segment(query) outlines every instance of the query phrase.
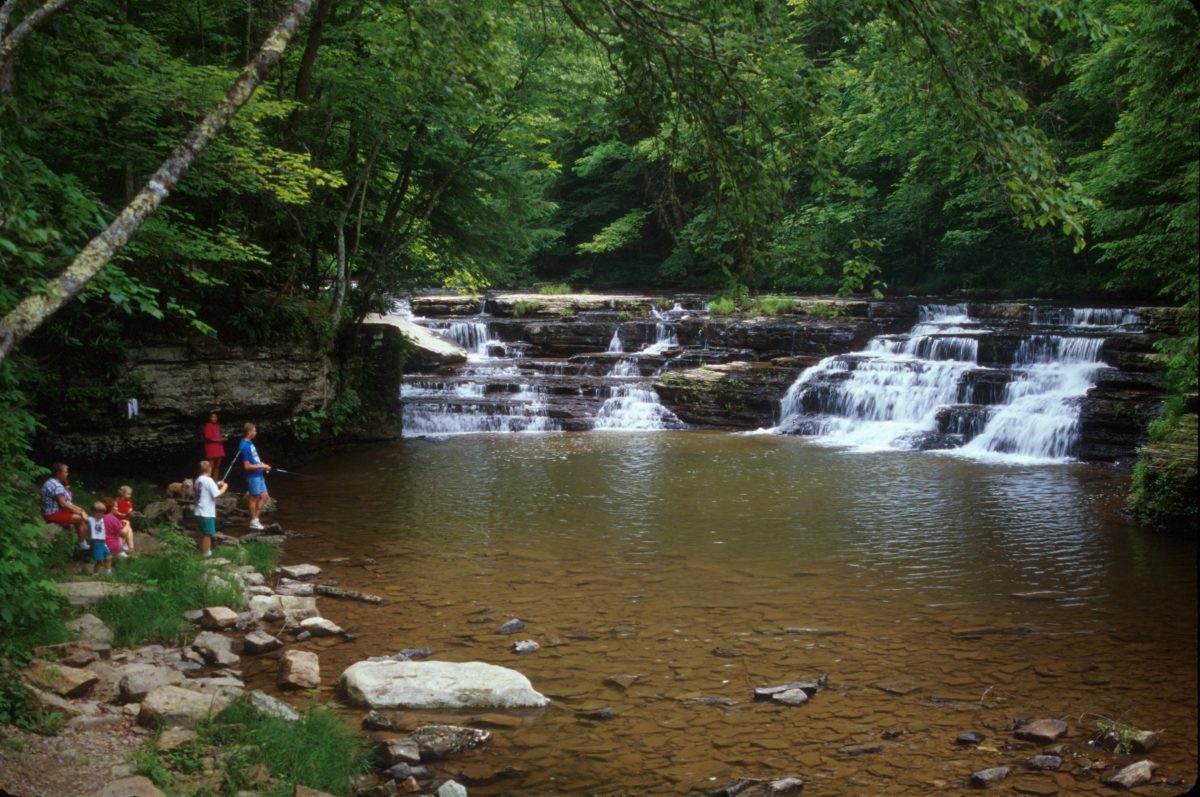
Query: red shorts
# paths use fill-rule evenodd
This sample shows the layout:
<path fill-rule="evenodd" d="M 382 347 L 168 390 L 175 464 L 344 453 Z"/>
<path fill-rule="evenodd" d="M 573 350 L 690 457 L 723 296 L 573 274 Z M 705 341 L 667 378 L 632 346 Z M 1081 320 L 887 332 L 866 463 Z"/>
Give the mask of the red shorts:
<path fill-rule="evenodd" d="M 43 516 L 46 522 L 59 524 L 65 527 L 73 524 L 77 518 L 75 514 L 68 510 L 61 510 L 52 514 Z"/>

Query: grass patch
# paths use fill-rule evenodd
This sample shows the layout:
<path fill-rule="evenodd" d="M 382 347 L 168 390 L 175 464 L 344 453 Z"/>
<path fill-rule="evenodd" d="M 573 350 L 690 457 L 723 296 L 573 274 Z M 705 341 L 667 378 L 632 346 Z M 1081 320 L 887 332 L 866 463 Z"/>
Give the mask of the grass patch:
<path fill-rule="evenodd" d="M 707 309 L 711 314 L 720 316 L 725 315 L 731 315 L 737 312 L 738 308 L 736 301 L 733 298 L 725 296 L 719 296 L 708 302 Z"/>
<path fill-rule="evenodd" d="M 532 301 L 518 301 L 512 306 L 511 313 L 513 317 L 518 318 L 537 313 L 540 309 L 540 303 Z"/>
<path fill-rule="evenodd" d="M 248 565 L 265 576 L 269 576 L 277 568 L 280 551 L 280 546 L 258 540 L 246 540 L 236 547 L 222 547 L 214 555 L 223 557 L 240 565 Z"/>
<path fill-rule="evenodd" d="M 243 600 L 240 583 L 222 567 L 205 565 L 197 555 L 194 542 L 178 534 L 167 533 L 160 538 L 161 552 L 141 555 L 126 561 L 115 572 L 114 579 L 143 586 L 134 594 L 108 597 L 95 606 L 95 612 L 113 632 L 117 643 L 130 646 L 149 641 L 178 643 L 191 633 L 191 624 L 183 616 L 184 611 L 222 604 L 237 609 Z"/>
<path fill-rule="evenodd" d="M 573 293 L 571 286 L 566 283 L 558 283 L 560 284 L 541 285 L 538 290 L 539 294 L 546 295 L 563 295 Z"/>
<path fill-rule="evenodd" d="M 758 314 L 769 316 L 794 313 L 796 308 L 796 301 L 791 297 L 776 295 L 765 295 L 753 299 L 750 304 L 751 310 Z"/>
<path fill-rule="evenodd" d="M 202 771 L 204 760 L 209 757 L 218 762 L 221 772 L 221 793 L 232 795 L 245 790 L 270 797 L 291 797 L 298 784 L 336 795 L 350 795 L 352 779 L 369 772 L 373 762 L 368 742 L 340 717 L 327 708 L 317 707 L 305 712 L 299 721 L 292 722 L 260 714 L 245 699 L 239 699 L 215 717 L 200 723 L 196 740 L 169 751 L 159 751 L 152 743 L 134 756 L 136 769 L 161 788 L 171 790 L 179 782 Z M 259 764 L 269 773 L 270 779 L 263 781 Z"/>

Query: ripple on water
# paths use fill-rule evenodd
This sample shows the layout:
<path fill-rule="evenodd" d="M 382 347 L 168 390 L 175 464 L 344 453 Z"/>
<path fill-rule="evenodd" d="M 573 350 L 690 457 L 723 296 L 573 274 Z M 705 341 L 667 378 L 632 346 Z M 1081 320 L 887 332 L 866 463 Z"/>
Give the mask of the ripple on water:
<path fill-rule="evenodd" d="M 825 793 L 957 794 L 980 761 L 951 744 L 962 730 L 1007 727 L 1015 710 L 1070 718 L 1097 712 L 1170 733 L 1170 741 L 1154 753 L 1165 775 L 1194 773 L 1196 754 L 1196 543 L 1162 538 L 1131 528 L 1112 511 L 1122 473 L 1088 466 L 999 465 L 907 452 L 849 453 L 777 436 L 663 434 L 504 436 L 405 441 L 393 447 L 341 455 L 305 468 L 319 479 L 272 483 L 286 526 L 320 535 L 286 551 L 289 559 L 371 556 L 375 566 L 323 565 L 344 586 L 389 596 L 381 608 L 324 600 L 321 610 L 360 639 L 320 649 L 327 681 L 359 657 L 428 644 L 442 660 L 480 659 L 519 668 L 557 705 L 516 728 L 496 728 L 492 747 L 447 768 L 482 762 L 509 775 L 472 786 L 472 794 L 685 793 L 746 776 L 797 771 Z M 829 672 L 830 686 L 801 708 L 774 706 L 750 701 L 750 688 Z M 516 616 L 543 650 L 520 658 L 495 628 Z M 846 748 L 877 743 L 887 729 L 902 730 L 881 753 L 849 754 Z M 247 659 L 246 670 L 259 685 L 269 683 L 268 664 Z M 1104 793 L 1097 780 L 1071 780 L 1071 793 Z M 575 714 L 610 707 L 617 717 L 601 723 Z M 874 685 L 904 680 L 915 688 L 896 695 Z M 637 677 L 624 690 L 605 683 L 618 673 Z"/>

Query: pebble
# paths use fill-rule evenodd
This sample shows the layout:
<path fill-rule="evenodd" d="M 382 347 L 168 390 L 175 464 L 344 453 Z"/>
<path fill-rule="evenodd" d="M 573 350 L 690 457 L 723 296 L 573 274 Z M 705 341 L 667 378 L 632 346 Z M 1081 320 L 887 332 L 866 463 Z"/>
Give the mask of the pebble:
<path fill-rule="evenodd" d="M 955 743 L 959 745 L 968 746 L 977 745 L 981 743 L 985 738 L 984 734 L 977 732 L 965 732 L 959 734 L 956 738 Z"/>
<path fill-rule="evenodd" d="M 1055 755 L 1038 755 L 1029 759 L 1027 763 L 1031 769 L 1042 771 L 1056 771 L 1062 766 L 1062 758 Z"/>
<path fill-rule="evenodd" d="M 540 644 L 533 640 L 522 640 L 513 643 L 512 650 L 516 653 L 521 654 L 525 654 L 537 652 L 540 648 Z"/>

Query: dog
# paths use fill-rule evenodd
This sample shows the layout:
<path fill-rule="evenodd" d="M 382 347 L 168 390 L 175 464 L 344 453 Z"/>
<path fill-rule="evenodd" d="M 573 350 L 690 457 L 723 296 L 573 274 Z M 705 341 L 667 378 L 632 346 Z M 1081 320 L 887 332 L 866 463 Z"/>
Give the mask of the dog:
<path fill-rule="evenodd" d="M 195 490 L 192 478 L 187 478 L 182 481 L 170 483 L 166 488 L 167 496 L 171 498 L 182 500 L 194 500 L 195 496 Z"/>

